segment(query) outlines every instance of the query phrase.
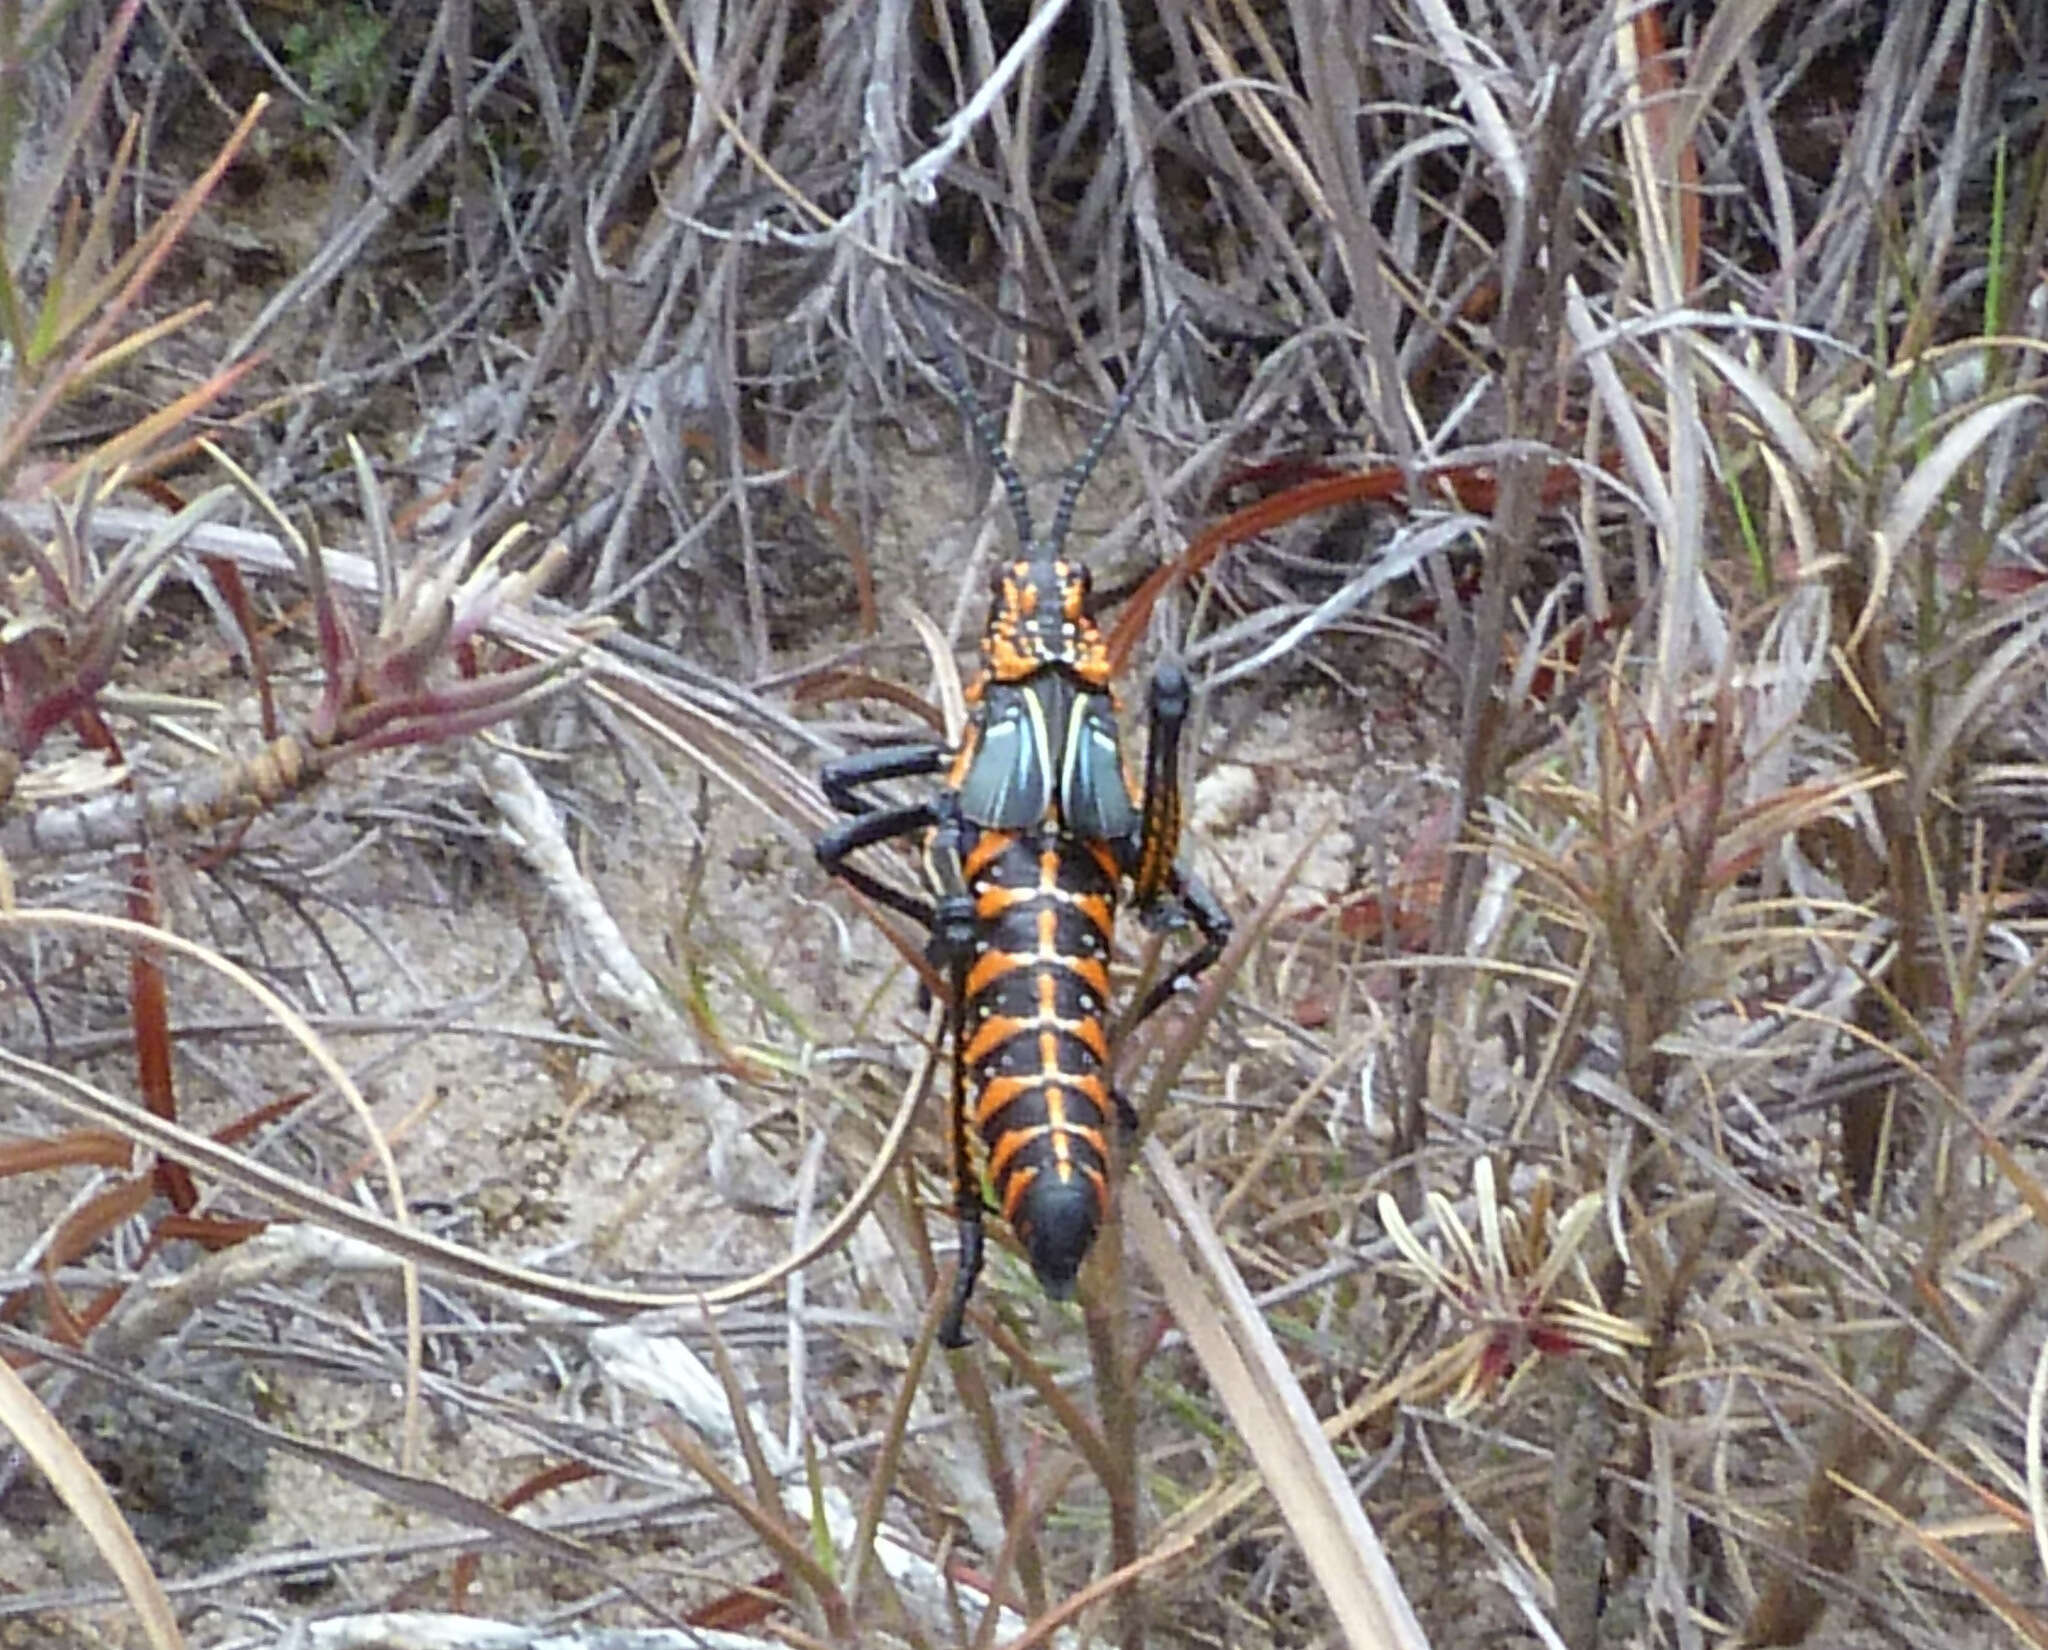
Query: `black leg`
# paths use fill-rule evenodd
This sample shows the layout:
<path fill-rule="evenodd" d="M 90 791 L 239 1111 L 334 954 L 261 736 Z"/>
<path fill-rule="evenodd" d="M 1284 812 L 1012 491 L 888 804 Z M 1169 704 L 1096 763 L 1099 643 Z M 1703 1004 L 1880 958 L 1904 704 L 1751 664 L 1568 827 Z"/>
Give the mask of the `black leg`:
<path fill-rule="evenodd" d="M 968 1100 L 964 1056 L 964 985 L 968 969 L 964 960 L 954 969 L 949 1017 L 953 1049 L 951 1124 L 958 1254 L 951 1293 L 936 1335 L 941 1345 L 954 1351 L 972 1343 L 964 1327 L 965 1314 L 983 1265 L 983 1198 L 969 1146 Z"/>
<path fill-rule="evenodd" d="M 951 753 L 935 743 L 880 748 L 828 763 L 821 773 L 821 787 L 834 808 L 853 817 L 819 837 L 815 850 L 822 867 L 872 899 L 928 928 L 927 959 L 948 978 L 947 1031 L 952 1047 L 951 1124 L 958 1258 L 949 1298 L 936 1333 L 941 1345 L 956 1350 L 969 1344 L 963 1319 L 983 1265 L 982 1193 L 970 1146 L 970 1117 L 965 1051 L 966 981 L 980 946 L 979 918 L 962 869 L 975 830 L 961 815 L 958 796 L 948 788 L 922 803 L 878 809 L 857 793 L 865 786 L 887 780 L 938 774 L 952 762 Z M 922 831 L 931 833 L 925 847 L 926 874 L 936 898 L 924 901 L 882 882 L 847 861 L 857 849 Z"/>
<path fill-rule="evenodd" d="M 1191 703 L 1191 689 L 1185 669 L 1171 658 L 1155 668 L 1148 692 L 1149 731 L 1140 835 L 1129 856 L 1133 903 L 1145 925 L 1156 930 L 1179 926 L 1185 915 L 1201 934 L 1201 945 L 1153 985 L 1125 1026 L 1127 1033 L 1155 1013 L 1184 984 L 1210 968 L 1221 954 L 1232 930 L 1231 918 L 1209 890 L 1181 865 L 1177 857 L 1182 823 L 1179 765 L 1179 749 Z"/>
<path fill-rule="evenodd" d="M 831 875 L 847 882 L 867 897 L 929 929 L 934 927 L 935 917 L 932 904 L 891 886 L 848 862 L 846 857 L 862 847 L 931 828 L 937 819 L 932 801 L 902 807 L 857 813 L 855 817 L 827 831 L 816 841 L 815 852 L 820 865 Z"/>
<path fill-rule="evenodd" d="M 1166 1003 L 1182 985 L 1204 973 L 1221 956 L 1233 929 L 1232 919 L 1203 882 L 1177 864 L 1170 870 L 1163 899 L 1154 911 L 1184 910 L 1202 938 L 1199 946 L 1153 985 L 1124 1029 L 1127 1035 Z M 1155 919 L 1147 913 L 1148 924 Z"/>
<path fill-rule="evenodd" d="M 865 786 L 890 779 L 931 775 L 943 771 L 951 761 L 951 753 L 940 744 L 920 743 L 876 748 L 826 763 L 820 772 L 820 785 L 827 799 L 838 812 L 857 816 L 870 812 L 874 805 L 855 793 Z"/>
<path fill-rule="evenodd" d="M 1110 1093 L 1115 1115 L 1120 1145 L 1127 1156 L 1135 1146 L 1142 1122 L 1135 1109 L 1119 1089 L 1111 1088 Z"/>
<path fill-rule="evenodd" d="M 972 829 L 960 814 L 957 795 L 948 790 L 933 801 L 934 824 L 926 854 L 927 870 L 937 894 L 927 955 L 949 978 L 948 1030 L 952 1049 L 950 1127 L 959 1251 L 951 1294 L 936 1335 L 942 1347 L 956 1350 L 969 1344 L 963 1318 L 983 1265 L 983 1202 L 980 1181 L 970 1148 L 969 1098 L 965 1060 L 966 982 L 981 941 L 973 894 L 966 886 L 961 866 L 971 843 Z"/>

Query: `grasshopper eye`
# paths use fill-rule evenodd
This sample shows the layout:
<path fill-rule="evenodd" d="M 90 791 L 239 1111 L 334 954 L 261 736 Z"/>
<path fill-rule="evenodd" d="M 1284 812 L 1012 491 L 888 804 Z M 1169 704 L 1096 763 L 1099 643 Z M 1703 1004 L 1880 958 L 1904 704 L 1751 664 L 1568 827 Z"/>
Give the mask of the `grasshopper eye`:
<path fill-rule="evenodd" d="M 990 595 L 995 598 L 1000 598 L 1003 594 L 1006 582 L 1010 578 L 1011 570 L 1007 564 L 999 562 L 990 568 L 988 583 Z"/>

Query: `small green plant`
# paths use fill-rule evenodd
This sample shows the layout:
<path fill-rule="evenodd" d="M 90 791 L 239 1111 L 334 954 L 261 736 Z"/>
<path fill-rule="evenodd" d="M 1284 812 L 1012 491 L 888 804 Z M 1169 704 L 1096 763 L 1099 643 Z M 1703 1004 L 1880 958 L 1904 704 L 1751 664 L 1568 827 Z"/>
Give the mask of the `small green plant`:
<path fill-rule="evenodd" d="M 356 122 L 368 109 L 384 74 L 383 45 L 390 23 L 365 4 L 319 7 L 311 20 L 293 23 L 284 30 L 280 43 L 283 60 L 310 100 L 301 108 L 301 121 L 308 130 L 330 130 Z"/>

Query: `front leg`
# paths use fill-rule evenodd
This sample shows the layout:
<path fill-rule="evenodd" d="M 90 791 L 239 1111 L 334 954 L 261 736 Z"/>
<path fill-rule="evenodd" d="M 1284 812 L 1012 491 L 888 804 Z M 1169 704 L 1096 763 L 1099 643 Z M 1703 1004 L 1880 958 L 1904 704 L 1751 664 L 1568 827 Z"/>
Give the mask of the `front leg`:
<path fill-rule="evenodd" d="M 856 810 L 853 818 L 824 832 L 815 843 L 815 853 L 821 868 L 878 903 L 937 933 L 933 904 L 895 888 L 848 861 L 848 856 L 863 847 L 930 829 L 936 822 L 935 806 L 930 801 L 872 812 Z"/>
<path fill-rule="evenodd" d="M 944 771 L 952 758 L 946 748 L 930 741 L 875 748 L 827 762 L 820 771 L 820 785 L 828 801 L 840 813 L 859 816 L 873 810 L 874 804 L 855 793 L 868 786 L 891 779 L 932 775 Z"/>
<path fill-rule="evenodd" d="M 815 852 L 821 867 L 871 899 L 929 929 L 934 923 L 932 903 L 901 891 L 847 861 L 860 848 L 930 829 L 937 817 L 931 802 L 881 809 L 858 793 L 867 786 L 891 779 L 922 776 L 940 772 L 950 760 L 944 748 L 931 742 L 877 748 L 828 762 L 820 772 L 820 785 L 828 801 L 840 812 L 854 817 L 817 838 Z"/>

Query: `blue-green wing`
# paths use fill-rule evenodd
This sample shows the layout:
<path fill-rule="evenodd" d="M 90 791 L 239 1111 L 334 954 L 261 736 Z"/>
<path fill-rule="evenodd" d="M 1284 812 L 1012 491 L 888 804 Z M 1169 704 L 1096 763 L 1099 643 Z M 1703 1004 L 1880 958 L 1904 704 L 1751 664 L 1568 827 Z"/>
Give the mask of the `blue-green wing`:
<path fill-rule="evenodd" d="M 1052 730 L 1062 725 L 1063 718 L 1048 717 L 1047 696 L 1057 701 L 1052 709 L 1063 710 L 1064 688 L 1050 679 L 1021 685 L 991 684 L 983 699 L 977 747 L 958 791 L 964 817 L 985 828 L 1009 830 L 1029 828 L 1045 819 L 1053 797 L 1055 765 L 1052 750 Z"/>
<path fill-rule="evenodd" d="M 1113 842 L 1136 838 L 1141 823 L 1127 785 L 1114 710 L 1106 693 L 1082 692 L 1076 694 L 1066 720 L 1061 755 L 1059 794 L 1062 824 L 1070 834 L 1087 841 Z"/>

